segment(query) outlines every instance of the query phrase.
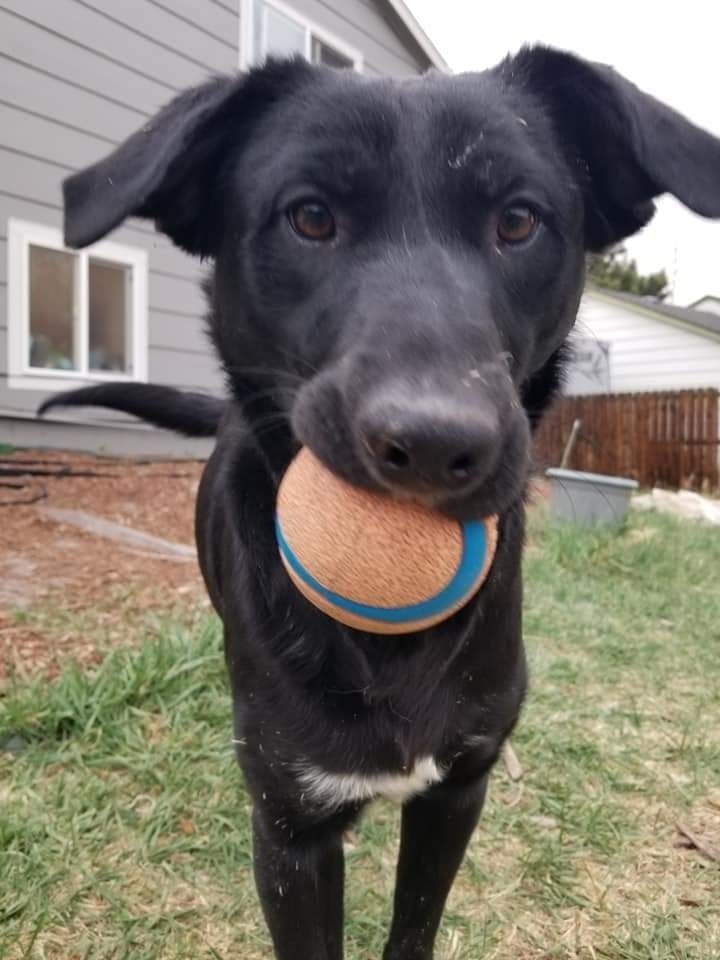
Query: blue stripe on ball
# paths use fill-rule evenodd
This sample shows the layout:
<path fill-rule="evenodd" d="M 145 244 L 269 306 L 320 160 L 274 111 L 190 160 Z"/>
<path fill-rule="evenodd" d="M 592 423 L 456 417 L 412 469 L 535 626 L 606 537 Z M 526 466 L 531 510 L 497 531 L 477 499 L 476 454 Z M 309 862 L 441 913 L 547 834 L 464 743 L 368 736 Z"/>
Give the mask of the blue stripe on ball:
<path fill-rule="evenodd" d="M 485 523 L 477 521 L 470 521 L 462 524 L 462 556 L 460 564 L 452 580 L 437 594 L 427 600 L 415 604 L 389 608 L 355 602 L 326 588 L 303 567 L 285 539 L 278 518 L 275 523 L 277 541 L 284 559 L 301 581 L 330 603 L 342 610 L 366 619 L 395 624 L 430 618 L 440 614 L 465 598 L 475 583 L 484 565 L 487 547 Z"/>

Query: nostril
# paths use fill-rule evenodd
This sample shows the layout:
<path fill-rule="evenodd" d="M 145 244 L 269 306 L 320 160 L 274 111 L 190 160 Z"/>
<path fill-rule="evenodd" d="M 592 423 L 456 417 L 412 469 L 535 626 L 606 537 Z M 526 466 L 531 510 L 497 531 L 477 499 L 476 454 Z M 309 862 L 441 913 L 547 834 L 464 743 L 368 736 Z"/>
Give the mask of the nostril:
<path fill-rule="evenodd" d="M 475 471 L 477 464 L 475 457 L 469 453 L 462 453 L 453 458 L 448 465 L 449 472 L 453 479 L 460 481 L 468 479 Z"/>
<path fill-rule="evenodd" d="M 363 445 L 372 458 L 381 468 L 399 472 L 407 470 L 411 465 L 411 456 L 408 448 L 393 435 L 383 431 L 366 430 L 362 432 L 361 437 Z"/>
<path fill-rule="evenodd" d="M 396 442 L 387 440 L 381 445 L 380 456 L 386 465 L 396 470 L 404 470 L 410 465 L 410 455 L 406 449 Z"/>

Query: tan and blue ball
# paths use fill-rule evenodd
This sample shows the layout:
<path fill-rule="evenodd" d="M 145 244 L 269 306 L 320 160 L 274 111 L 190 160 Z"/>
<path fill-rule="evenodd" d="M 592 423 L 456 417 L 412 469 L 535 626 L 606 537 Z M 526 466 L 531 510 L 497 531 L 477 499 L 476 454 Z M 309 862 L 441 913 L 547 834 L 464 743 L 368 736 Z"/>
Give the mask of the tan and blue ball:
<path fill-rule="evenodd" d="M 401 634 L 422 630 L 448 619 L 475 596 L 490 572 L 497 541 L 497 517 L 461 523 L 421 505 L 357 488 L 339 478 L 325 467 L 307 448 L 303 448 L 288 468 L 277 494 L 276 533 L 282 562 L 295 586 L 308 600 L 330 617 L 352 628 L 380 634 Z"/>

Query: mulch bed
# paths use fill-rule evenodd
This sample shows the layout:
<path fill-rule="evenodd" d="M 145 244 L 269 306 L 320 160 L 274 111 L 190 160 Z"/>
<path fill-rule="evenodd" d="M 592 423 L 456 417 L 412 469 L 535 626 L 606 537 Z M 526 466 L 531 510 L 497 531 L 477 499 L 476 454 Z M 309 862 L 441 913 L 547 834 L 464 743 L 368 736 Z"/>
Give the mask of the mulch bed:
<path fill-rule="evenodd" d="M 139 462 L 60 452 L 26 450 L 0 456 L 0 656 L 0 678 L 12 669 L 54 671 L 70 656 L 86 662 L 97 657 L 97 634 L 120 640 L 131 632 L 133 617 L 149 610 L 161 613 L 206 600 L 196 562 L 177 562 L 116 543 L 49 518 L 44 513 L 46 506 L 77 509 L 176 543 L 193 545 L 193 516 L 195 496 L 203 464 L 195 461 Z"/>

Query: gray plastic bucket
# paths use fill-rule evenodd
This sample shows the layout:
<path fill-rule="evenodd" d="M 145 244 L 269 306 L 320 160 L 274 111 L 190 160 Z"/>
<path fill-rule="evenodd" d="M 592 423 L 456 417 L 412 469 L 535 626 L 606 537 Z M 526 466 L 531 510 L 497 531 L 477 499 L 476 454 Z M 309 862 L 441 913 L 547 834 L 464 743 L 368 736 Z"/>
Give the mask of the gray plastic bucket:
<path fill-rule="evenodd" d="M 587 525 L 598 524 L 621 524 L 626 517 L 632 493 L 638 489 L 638 482 L 629 479 L 555 468 L 546 470 L 546 477 L 551 481 L 551 512 L 554 517 L 579 524 Z"/>

